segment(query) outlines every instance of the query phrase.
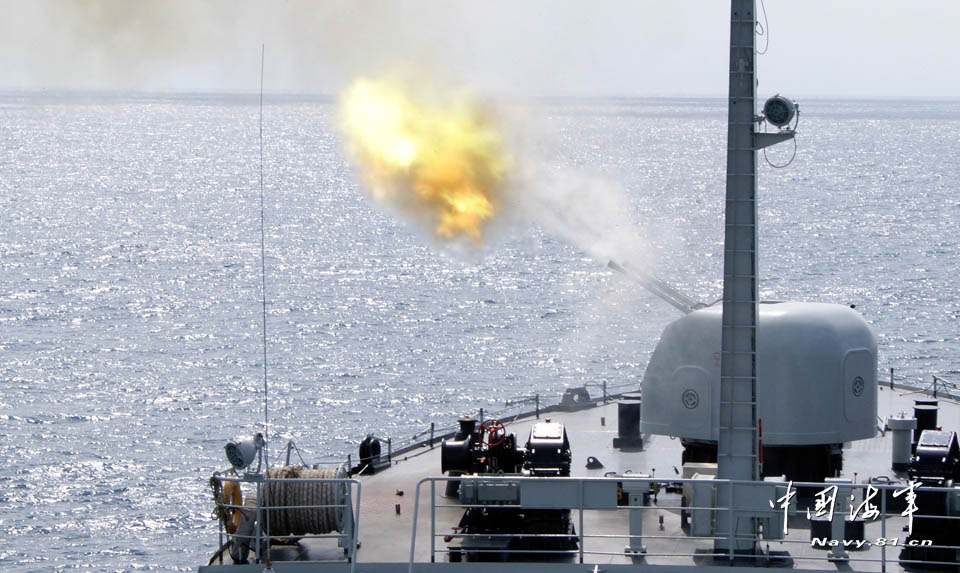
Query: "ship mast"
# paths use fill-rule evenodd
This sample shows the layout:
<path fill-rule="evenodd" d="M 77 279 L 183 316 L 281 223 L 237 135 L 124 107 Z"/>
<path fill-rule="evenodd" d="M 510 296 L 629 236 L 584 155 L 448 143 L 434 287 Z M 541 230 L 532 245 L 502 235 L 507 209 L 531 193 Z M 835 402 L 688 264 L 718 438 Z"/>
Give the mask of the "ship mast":
<path fill-rule="evenodd" d="M 732 0 L 731 20 L 725 223 L 721 366 L 721 391 L 718 454 L 718 473 L 720 478 L 755 481 L 758 476 L 756 450 L 756 334 L 758 309 L 757 282 L 757 227 L 756 180 L 757 160 L 753 144 L 756 90 L 755 75 L 755 0 Z"/>
<path fill-rule="evenodd" d="M 759 479 L 756 386 L 758 297 L 757 214 L 757 150 L 788 137 L 780 134 L 762 134 L 755 132 L 759 117 L 756 113 L 756 0 L 731 0 L 727 160 L 726 183 L 721 363 L 718 446 L 717 451 L 718 479 L 755 481 Z M 715 550 L 730 554 L 755 552 L 756 519 L 734 519 L 732 510 L 718 516 Z M 717 490 L 717 505 L 723 507 L 744 508 L 755 504 L 749 488 L 722 483 Z"/>

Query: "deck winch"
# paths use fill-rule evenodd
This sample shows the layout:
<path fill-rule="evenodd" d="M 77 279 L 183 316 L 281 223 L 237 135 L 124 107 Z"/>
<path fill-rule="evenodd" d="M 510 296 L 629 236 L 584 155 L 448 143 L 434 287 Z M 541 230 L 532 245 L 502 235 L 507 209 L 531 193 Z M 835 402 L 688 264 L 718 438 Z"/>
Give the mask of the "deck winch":
<path fill-rule="evenodd" d="M 443 442 L 441 452 L 441 470 L 451 476 L 461 476 L 465 479 L 452 482 L 447 491 L 448 497 L 456 495 L 461 503 L 469 505 L 456 528 L 458 534 L 463 536 L 459 547 L 451 548 L 450 561 L 469 560 L 473 561 L 506 560 L 513 551 L 527 557 L 536 552 L 565 552 L 577 549 L 577 539 L 568 508 L 536 509 L 516 507 L 522 498 L 519 482 L 500 479 L 508 476 L 569 477 L 572 456 L 568 437 L 563 424 L 547 420 L 534 424 L 524 446 L 519 446 L 515 434 L 508 434 L 500 420 L 488 419 L 478 425 L 476 419 L 462 418 L 455 436 Z M 495 477 L 487 481 L 483 477 Z"/>
<path fill-rule="evenodd" d="M 532 476 L 570 476 L 571 451 L 564 425 L 548 420 L 534 424 L 526 444 L 520 447 L 514 434 L 508 434 L 500 420 L 488 419 L 478 425 L 476 420 L 468 417 L 459 420 L 459 429 L 452 439 L 443 440 L 441 452 L 441 471 L 446 472 L 450 475 L 502 473 Z"/>

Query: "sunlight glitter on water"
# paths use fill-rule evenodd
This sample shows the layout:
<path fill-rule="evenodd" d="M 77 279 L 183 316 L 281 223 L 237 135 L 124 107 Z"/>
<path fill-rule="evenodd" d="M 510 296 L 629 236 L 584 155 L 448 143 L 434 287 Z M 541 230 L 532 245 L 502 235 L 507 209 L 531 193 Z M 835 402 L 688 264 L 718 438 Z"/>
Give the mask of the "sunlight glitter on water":
<path fill-rule="evenodd" d="M 209 558 L 216 540 L 207 479 L 223 465 L 223 442 L 258 429 L 262 417 L 255 102 L 236 104 L 206 96 L 100 101 L 40 100 L 0 98 L 15 139 L 0 136 L 0 161 L 15 168 L 0 171 L 0 325 L 0 432 L 17 439 L 0 442 L 0 521 L 7 532 L 1 563 L 26 570 L 95 565 L 98 569 L 154 568 L 189 571 Z M 352 453 L 364 434 L 407 435 L 409 421 L 445 423 L 521 394 L 557 395 L 568 385 L 600 381 L 638 383 L 662 327 L 677 316 L 673 310 L 570 246 L 537 230 L 513 237 L 468 262 L 434 252 L 414 230 L 377 211 L 363 196 L 338 148 L 331 103 L 303 99 L 270 102 L 265 111 L 269 325 L 272 430 L 278 443 L 292 438 L 308 458 Z M 912 376 L 958 376 L 960 243 L 951 229 L 960 214 L 953 187 L 960 169 L 952 157 L 958 103 L 940 102 L 918 107 L 892 102 L 805 102 L 800 154 L 791 169 L 761 171 L 761 268 L 764 297 L 855 304 L 878 334 L 881 365 Z M 630 193 L 634 219 L 652 239 L 659 275 L 694 297 L 712 302 L 720 293 L 725 109 L 721 100 L 707 100 L 693 115 L 681 101 L 657 99 L 552 103 L 537 110 L 557 134 L 555 163 L 615 178 Z"/>

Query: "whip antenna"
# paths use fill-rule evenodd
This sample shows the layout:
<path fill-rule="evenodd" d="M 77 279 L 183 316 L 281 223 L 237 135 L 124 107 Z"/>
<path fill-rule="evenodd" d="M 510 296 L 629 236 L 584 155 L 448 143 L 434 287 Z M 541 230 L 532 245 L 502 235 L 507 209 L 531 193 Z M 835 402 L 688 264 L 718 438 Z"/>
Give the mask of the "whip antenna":
<path fill-rule="evenodd" d="M 263 406 L 264 420 L 264 455 L 266 467 L 269 468 L 266 453 L 269 433 L 268 402 L 267 353 L 267 307 L 265 261 L 264 204 L 264 177 L 263 134 L 263 106 L 264 60 L 265 47 L 262 43 L 261 51 L 260 87 L 259 102 L 259 154 L 260 158 L 259 167 L 260 213 L 261 280 L 262 298 L 262 331 L 263 353 L 263 394 L 264 402 Z"/>
<path fill-rule="evenodd" d="M 264 429 L 263 454 L 265 474 L 269 479 L 268 439 L 269 435 L 267 357 L 267 307 L 265 261 L 264 203 L 263 150 L 263 97 L 265 44 L 261 44 L 261 53 L 260 85 L 259 108 L 259 151 L 260 225 L 261 267 L 262 311 L 263 370 Z M 270 534 L 270 519 L 269 510 L 266 510 L 266 533 L 268 541 L 265 560 L 267 569 L 272 571 L 271 563 L 269 538 Z M 263 490 L 263 505 L 270 507 L 269 487 Z"/>

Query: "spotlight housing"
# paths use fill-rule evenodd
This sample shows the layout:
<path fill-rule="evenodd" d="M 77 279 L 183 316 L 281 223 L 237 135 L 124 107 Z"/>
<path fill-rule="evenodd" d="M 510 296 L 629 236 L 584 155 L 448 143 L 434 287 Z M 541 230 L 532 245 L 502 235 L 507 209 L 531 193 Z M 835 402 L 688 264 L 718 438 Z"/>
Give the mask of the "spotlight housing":
<path fill-rule="evenodd" d="M 228 460 L 233 467 L 238 470 L 246 468 L 252 463 L 263 446 L 264 442 L 262 434 L 259 433 L 251 438 L 238 438 L 225 444 L 225 452 Z"/>
<path fill-rule="evenodd" d="M 778 94 L 767 99 L 763 107 L 763 115 L 766 121 L 775 126 L 782 129 L 788 126 L 793 120 L 796 115 L 798 105 L 792 100 Z"/>

